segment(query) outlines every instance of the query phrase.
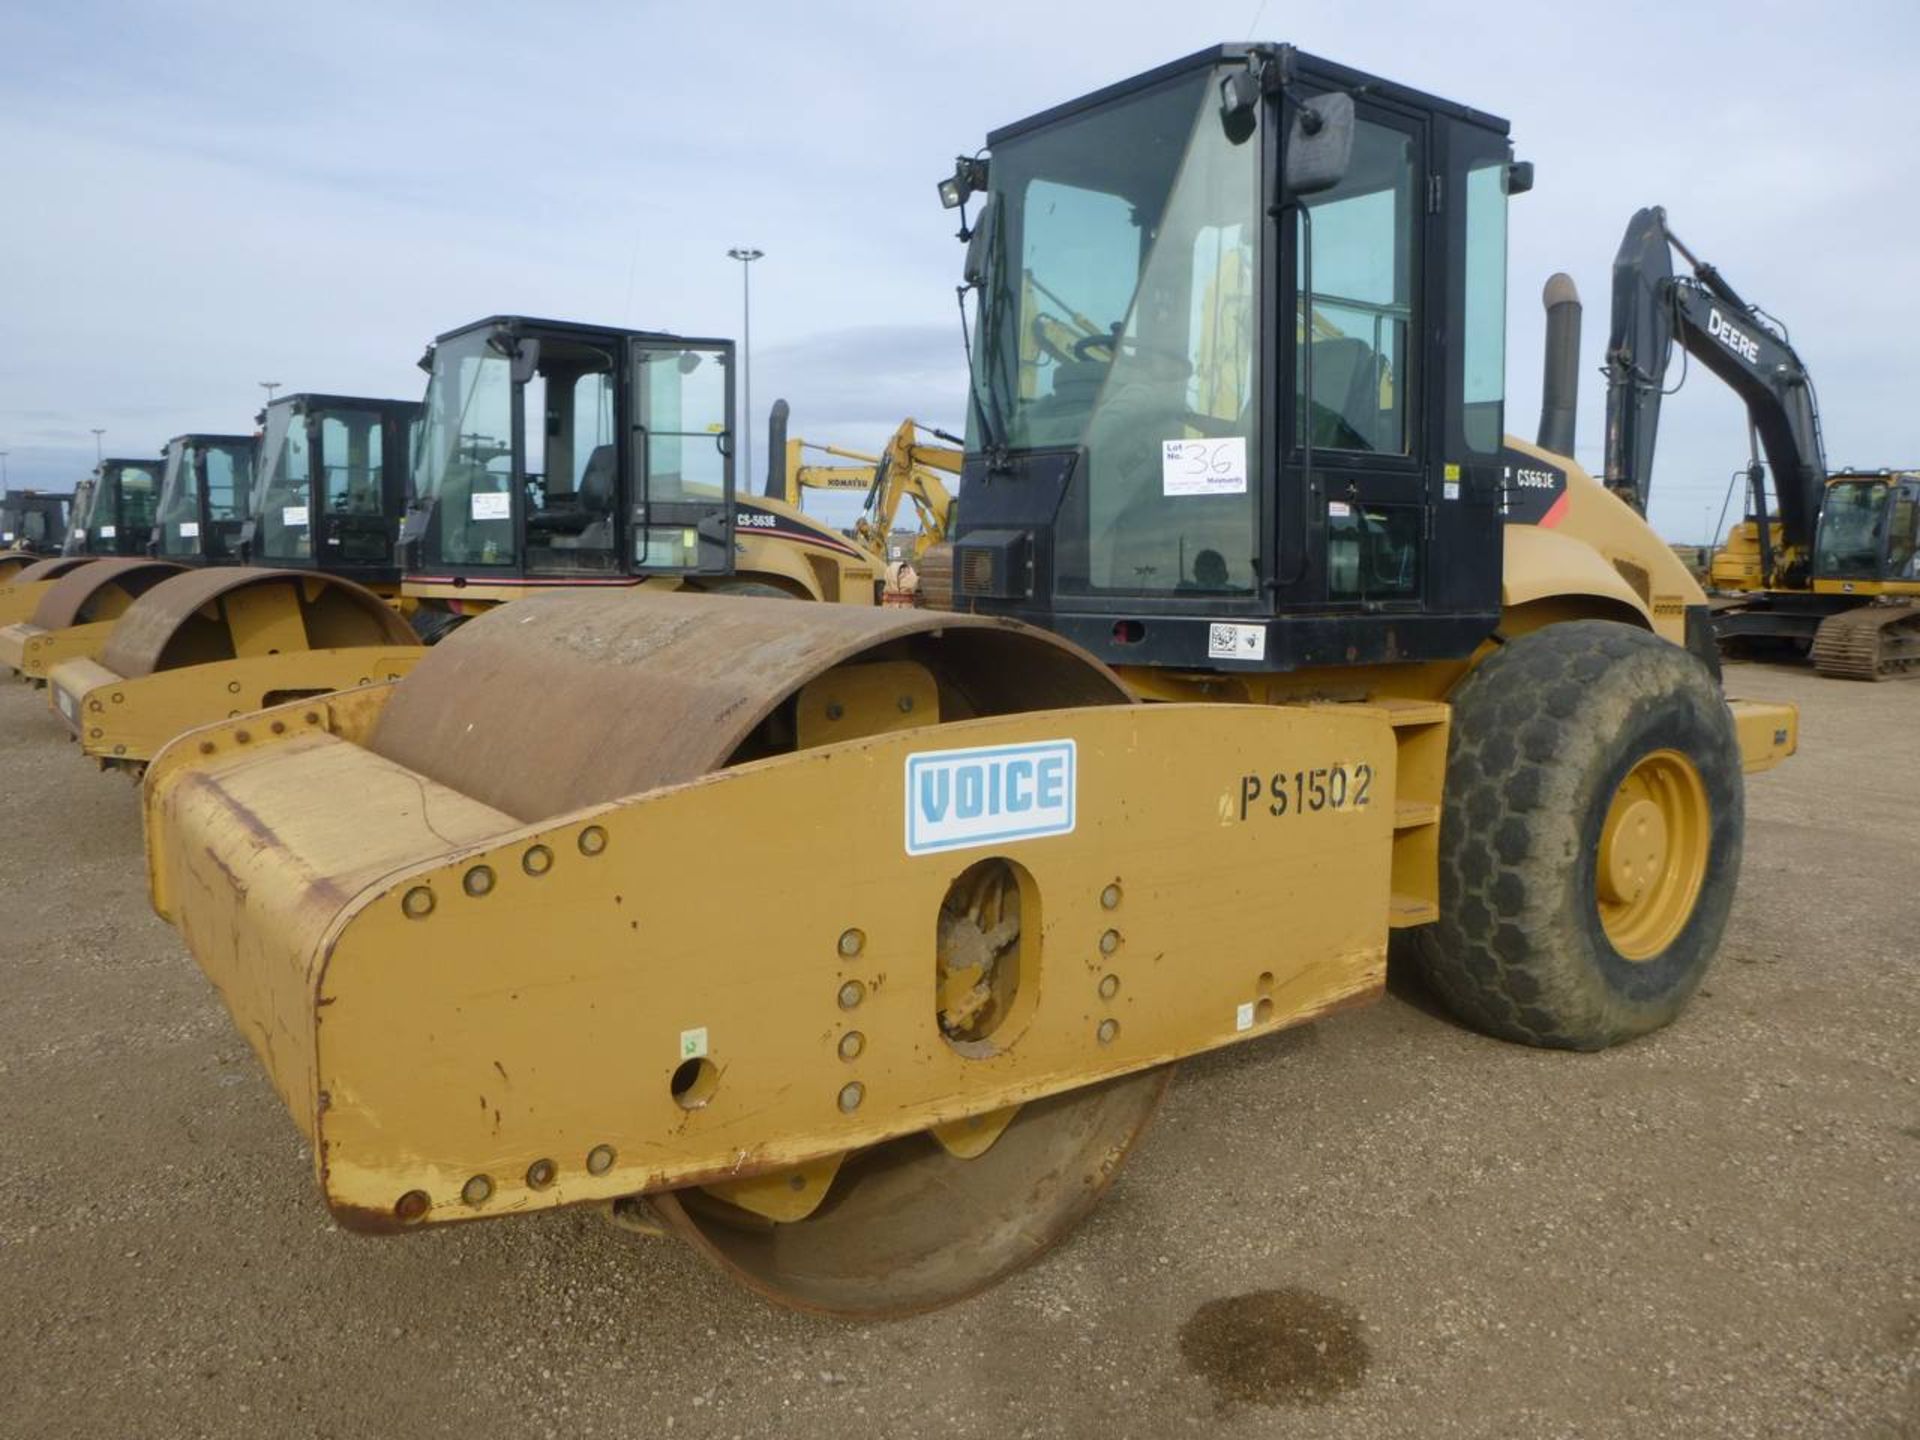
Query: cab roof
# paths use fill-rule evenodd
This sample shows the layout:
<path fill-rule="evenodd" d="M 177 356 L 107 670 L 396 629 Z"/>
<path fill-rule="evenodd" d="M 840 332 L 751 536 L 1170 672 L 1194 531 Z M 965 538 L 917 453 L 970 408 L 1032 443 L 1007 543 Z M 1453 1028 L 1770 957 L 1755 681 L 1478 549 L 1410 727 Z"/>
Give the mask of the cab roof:
<path fill-rule="evenodd" d="M 1222 43 L 1203 49 L 989 132 L 989 149 L 1007 139 L 1065 120 L 1080 112 L 1150 88 L 1191 70 L 1212 67 L 1223 62 L 1243 61 L 1258 51 L 1278 60 L 1290 74 L 1331 87 L 1366 93 L 1407 106 L 1449 116 L 1503 135 L 1511 133 L 1508 120 L 1318 57 L 1284 44 Z"/>

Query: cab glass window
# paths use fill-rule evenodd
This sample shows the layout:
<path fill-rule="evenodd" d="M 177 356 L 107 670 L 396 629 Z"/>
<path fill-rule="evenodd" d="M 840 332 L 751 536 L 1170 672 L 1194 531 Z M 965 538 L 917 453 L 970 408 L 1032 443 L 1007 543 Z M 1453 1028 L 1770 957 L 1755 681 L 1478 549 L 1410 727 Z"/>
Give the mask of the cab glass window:
<path fill-rule="evenodd" d="M 982 418 L 1014 448 L 1080 448 L 1056 543 L 1057 588 L 1080 594 L 1229 596 L 1254 594 L 1259 543 L 1254 520 L 1257 404 L 1255 299 L 1259 232 L 1259 138 L 1227 135 L 1217 101 L 1224 68 L 1194 72 L 1071 121 L 1007 141 L 993 155 L 994 214 L 976 360 L 976 434 Z"/>
<path fill-rule="evenodd" d="M 261 558 L 271 561 L 294 561 L 311 559 L 310 469 L 311 459 L 307 417 L 285 406 L 269 413 L 264 449 L 266 469 L 256 527 Z"/>
<path fill-rule="evenodd" d="M 1462 322 L 1464 355 L 1463 428 L 1467 446 L 1477 454 L 1496 455 L 1503 445 L 1503 420 L 1507 227 L 1506 164 L 1504 158 L 1476 165 L 1467 172 L 1465 207 L 1465 286 Z"/>
<path fill-rule="evenodd" d="M 433 521 L 428 537 L 428 559 L 453 566 L 510 565 L 514 559 L 513 488 L 513 387 L 508 356 L 488 343 L 488 334 L 475 332 L 453 338 L 437 347 L 425 404 L 424 425 L 415 475 L 415 494 L 433 504 Z"/>
<path fill-rule="evenodd" d="M 1364 119 L 1357 121 L 1350 169 L 1338 187 L 1305 199 L 1295 213 L 1296 283 L 1301 299 L 1296 319 L 1296 401 L 1299 421 L 1316 448 L 1396 455 L 1409 454 L 1412 433 L 1411 398 L 1415 392 L 1413 316 L 1418 197 L 1414 136 Z"/>

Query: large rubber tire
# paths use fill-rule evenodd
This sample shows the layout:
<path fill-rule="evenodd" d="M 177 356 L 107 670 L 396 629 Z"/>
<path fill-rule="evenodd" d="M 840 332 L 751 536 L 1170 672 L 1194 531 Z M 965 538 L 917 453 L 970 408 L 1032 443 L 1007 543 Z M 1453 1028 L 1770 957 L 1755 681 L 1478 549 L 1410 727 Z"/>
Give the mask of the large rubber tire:
<path fill-rule="evenodd" d="M 1603 620 L 1552 624 L 1502 646 L 1455 693 L 1440 843 L 1440 920 L 1417 933 L 1414 947 L 1427 981 L 1459 1019 L 1493 1035 L 1534 1045 L 1593 1051 L 1651 1032 L 1675 1019 L 1700 983 L 1718 948 L 1735 891 L 1743 842 L 1744 798 L 1740 753 L 1729 708 L 1703 664 L 1688 651 L 1632 626 Z M 1641 759 L 1658 751 L 1677 751 L 1696 768 L 1709 807 L 1708 854 L 1691 913 L 1669 943 L 1656 954 L 1630 961 L 1614 947 L 1601 921 L 1597 885 L 1600 837 L 1614 794 Z"/>

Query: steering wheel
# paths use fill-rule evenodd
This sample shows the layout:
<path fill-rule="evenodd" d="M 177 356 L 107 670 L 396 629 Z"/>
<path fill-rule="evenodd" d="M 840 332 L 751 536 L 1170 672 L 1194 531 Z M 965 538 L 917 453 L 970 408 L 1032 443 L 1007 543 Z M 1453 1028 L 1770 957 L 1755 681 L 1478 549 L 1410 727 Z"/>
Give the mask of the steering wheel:
<path fill-rule="evenodd" d="M 1087 336 L 1073 343 L 1071 349 L 1075 358 L 1084 361 L 1092 361 L 1096 358 L 1090 352 L 1096 349 L 1105 349 L 1108 363 L 1120 354 L 1120 337 L 1110 333 L 1101 333 Z"/>

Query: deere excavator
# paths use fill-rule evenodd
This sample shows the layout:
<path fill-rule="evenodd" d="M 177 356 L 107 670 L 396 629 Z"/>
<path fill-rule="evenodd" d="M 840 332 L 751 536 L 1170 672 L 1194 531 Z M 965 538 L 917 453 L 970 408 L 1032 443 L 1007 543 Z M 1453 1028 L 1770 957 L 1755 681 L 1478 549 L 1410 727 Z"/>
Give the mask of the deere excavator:
<path fill-rule="evenodd" d="M 421 652 L 418 638 L 402 616 L 394 543 L 406 500 L 411 431 L 421 407 L 415 402 L 297 392 L 276 398 L 265 408 L 257 467 L 252 437 L 183 437 L 172 445 L 160 516 L 171 559 L 206 567 L 165 576 L 108 625 L 27 635 L 29 674 L 49 681 L 49 702 L 85 754 L 106 767 L 139 772 L 166 741 L 200 723 L 405 673 Z M 0 631 L 0 659 L 4 661 L 9 632 Z M 252 493 L 234 495 L 244 473 Z"/>
<path fill-rule="evenodd" d="M 1656 433 L 1673 343 L 1732 389 L 1748 411 L 1751 459 L 1746 471 L 1748 514 L 1713 558 L 1709 580 L 1715 592 L 1736 598 L 1715 609 L 1715 630 L 1722 642 L 1783 641 L 1809 653 L 1819 674 L 1867 681 L 1920 673 L 1920 472 L 1827 470 L 1814 386 L 1783 325 L 1742 298 L 1712 264 L 1699 260 L 1669 228 L 1664 209 L 1652 206 L 1632 216 L 1614 262 L 1612 331 L 1608 349 L 1607 486 L 1643 511 L 1651 479 Z M 1674 275 L 1676 251 L 1692 273 Z"/>
<path fill-rule="evenodd" d="M 1279 45 L 1213 47 L 999 130 L 940 187 L 964 217 L 971 412 L 947 608 L 892 609 L 628 589 L 545 595 L 476 616 L 399 680 L 199 728 L 158 755 L 144 786 L 152 900 L 214 983 L 305 1137 L 324 1202 L 344 1227 L 374 1233 L 586 1205 L 635 1230 L 668 1230 L 773 1300 L 835 1315 L 898 1315 L 961 1299 L 1047 1250 L 1091 1209 L 1150 1120 L 1178 1061 L 1378 998 L 1395 930 L 1455 1015 L 1495 1036 L 1584 1050 L 1630 1041 L 1677 1018 L 1718 950 L 1741 864 L 1744 778 L 1794 750 L 1793 708 L 1724 699 L 1703 593 L 1640 517 L 1564 454 L 1503 437 L 1506 205 L 1532 182 L 1499 118 Z M 490 407 L 547 352 L 476 331 L 467 357 L 501 371 L 429 406 L 430 493 L 450 518 L 413 535 L 480 565 L 511 551 L 541 513 L 614 576 L 636 555 L 720 581 L 732 565 L 724 394 L 689 404 L 718 347 L 629 336 L 603 363 L 682 398 L 637 417 L 633 512 L 594 509 L 580 469 L 558 469 L 580 502 L 533 503 L 504 454 L 521 434 Z M 1024 358 L 1047 299 L 1028 272 L 1098 324 L 1058 354 Z M 855 864 L 796 864 L 857 845 Z"/>
<path fill-rule="evenodd" d="M 439 336 L 420 361 L 429 377 L 411 504 L 399 537 L 406 596 L 417 604 L 413 623 L 430 641 L 503 602 L 556 589 L 685 589 L 871 606 L 877 602 L 881 571 L 873 556 L 780 498 L 734 494 L 734 343 L 519 316 L 492 316 Z"/>

